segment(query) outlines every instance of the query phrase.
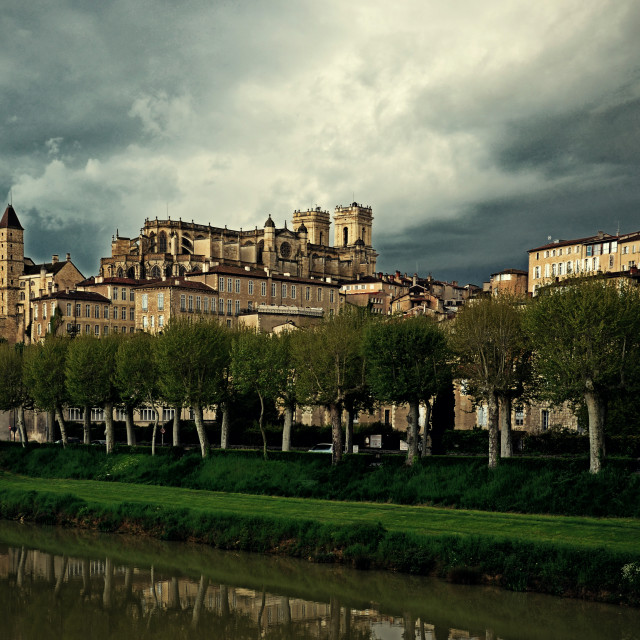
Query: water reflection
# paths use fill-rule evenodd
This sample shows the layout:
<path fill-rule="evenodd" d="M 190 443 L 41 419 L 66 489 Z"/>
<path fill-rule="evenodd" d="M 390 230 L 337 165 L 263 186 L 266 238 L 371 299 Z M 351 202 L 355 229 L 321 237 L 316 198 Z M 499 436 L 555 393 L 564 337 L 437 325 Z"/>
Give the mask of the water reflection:
<path fill-rule="evenodd" d="M 567 638 L 621 640 L 640 638 L 640 614 L 637 610 L 529 594 L 516 594 L 488 588 L 456 586 L 433 580 L 379 572 L 359 572 L 337 567 L 312 565 L 297 561 L 217 551 L 197 545 L 165 544 L 153 540 L 79 533 L 0 522 L 0 637 L 27 639 L 69 638 L 73 639 L 184 638 L 266 639 L 389 640 L 451 640 L 461 638 L 492 640 Z"/>

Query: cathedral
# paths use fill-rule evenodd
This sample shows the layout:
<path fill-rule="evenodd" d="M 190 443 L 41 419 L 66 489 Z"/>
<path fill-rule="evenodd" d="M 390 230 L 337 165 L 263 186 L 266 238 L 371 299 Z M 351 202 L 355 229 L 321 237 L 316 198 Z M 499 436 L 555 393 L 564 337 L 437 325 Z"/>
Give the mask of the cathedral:
<path fill-rule="evenodd" d="M 235 230 L 179 220 L 146 220 L 137 238 L 127 238 L 117 235 L 112 239 L 111 256 L 101 259 L 100 272 L 101 277 L 123 277 L 141 280 L 183 275 L 192 272 L 207 272 L 210 268 L 222 265 L 264 270 L 273 274 L 286 274 L 293 277 L 330 279 L 341 282 L 350 282 L 375 273 L 377 254 L 372 245 L 372 209 L 354 202 L 347 206 L 336 206 L 334 213 L 334 243 L 330 245 L 330 213 L 318 207 L 304 211 L 298 210 L 293 212 L 292 227 L 277 228 L 270 215 L 261 229 Z"/>

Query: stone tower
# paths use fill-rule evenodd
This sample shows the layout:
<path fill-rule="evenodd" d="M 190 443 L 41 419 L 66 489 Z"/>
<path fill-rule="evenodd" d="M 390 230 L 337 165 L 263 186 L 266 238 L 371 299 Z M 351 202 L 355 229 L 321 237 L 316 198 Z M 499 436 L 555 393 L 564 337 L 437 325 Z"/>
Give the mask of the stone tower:
<path fill-rule="evenodd" d="M 20 335 L 20 315 L 19 310 L 21 290 L 20 283 L 20 277 L 24 272 L 24 230 L 12 206 L 8 205 L 0 222 L 0 335 L 10 342 L 15 342 L 22 339 Z"/>
<path fill-rule="evenodd" d="M 345 207 L 341 206 L 336 206 L 334 214 L 334 247 L 342 247 L 352 246 L 360 239 L 366 248 L 372 248 L 372 223 L 373 219 L 371 207 L 366 207 L 354 202 L 350 205 Z"/>
<path fill-rule="evenodd" d="M 293 227 L 296 231 L 302 224 L 306 227 L 308 240 L 311 244 L 329 246 L 330 238 L 330 216 L 328 211 L 324 211 L 319 207 L 305 211 L 298 210 L 293 212 Z"/>

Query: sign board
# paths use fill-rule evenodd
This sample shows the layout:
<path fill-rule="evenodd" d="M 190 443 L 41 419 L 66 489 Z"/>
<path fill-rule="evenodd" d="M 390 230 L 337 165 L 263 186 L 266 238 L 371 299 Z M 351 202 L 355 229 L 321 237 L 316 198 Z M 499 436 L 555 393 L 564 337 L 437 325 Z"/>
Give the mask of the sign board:
<path fill-rule="evenodd" d="M 371 435 L 370 438 L 370 448 L 382 448 L 382 436 L 380 435 Z"/>

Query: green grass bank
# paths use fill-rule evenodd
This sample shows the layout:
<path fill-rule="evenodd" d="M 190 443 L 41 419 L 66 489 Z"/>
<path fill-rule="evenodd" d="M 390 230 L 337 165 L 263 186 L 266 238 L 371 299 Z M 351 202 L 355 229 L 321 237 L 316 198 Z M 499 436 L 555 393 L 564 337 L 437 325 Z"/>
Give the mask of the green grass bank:
<path fill-rule="evenodd" d="M 193 540 L 221 548 L 273 553 L 325 562 L 341 562 L 360 568 L 376 567 L 417 574 L 434 574 L 456 582 L 495 583 L 512 590 L 528 590 L 636 605 L 640 604 L 640 522 L 633 520 L 605 520 L 490 513 L 387 504 L 353 503 L 216 493 L 171 487 L 145 486 L 106 482 L 25 478 L 6 473 L 0 474 L 0 516 L 4 518 L 114 531 L 141 533 L 169 540 Z"/>
<path fill-rule="evenodd" d="M 161 449 L 154 458 L 144 448 L 124 449 L 108 457 L 100 447 L 71 446 L 66 449 L 53 445 L 23 447 L 4 444 L 0 449 L 0 469 L 32 477 L 104 480 L 250 494 L 352 501 L 387 502 L 410 505 L 439 505 L 455 508 L 491 511 L 578 516 L 640 518 L 640 477 L 637 459 L 609 459 L 603 472 L 595 476 L 588 472 L 588 458 L 514 458 L 501 460 L 497 469 L 488 470 L 486 457 L 436 456 L 420 460 L 412 467 L 405 467 L 403 457 L 348 456 L 340 466 L 332 467 L 328 456 L 295 452 L 272 453 L 266 462 L 257 451 L 213 451 L 205 461 L 199 455 L 171 449 Z"/>

